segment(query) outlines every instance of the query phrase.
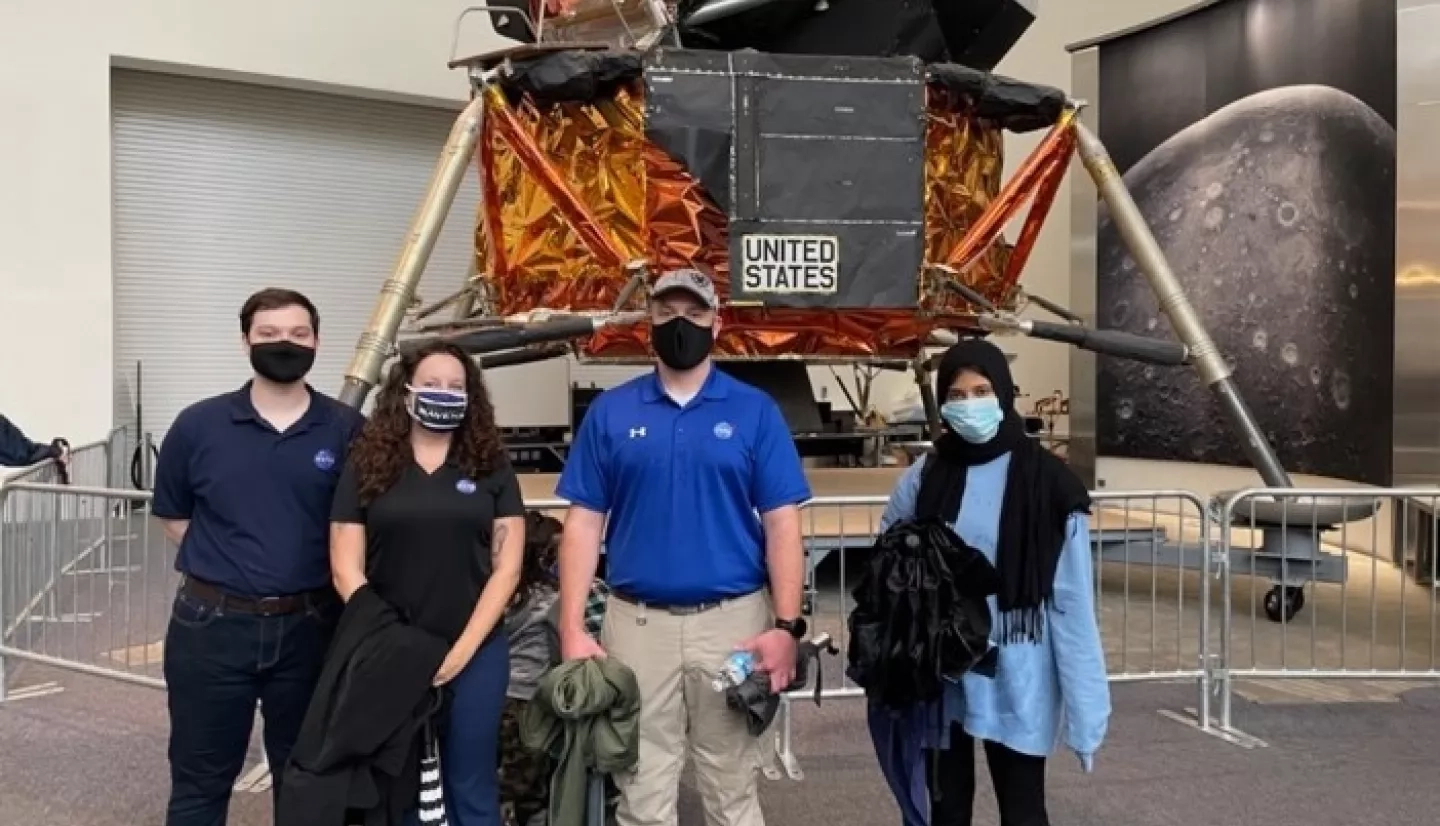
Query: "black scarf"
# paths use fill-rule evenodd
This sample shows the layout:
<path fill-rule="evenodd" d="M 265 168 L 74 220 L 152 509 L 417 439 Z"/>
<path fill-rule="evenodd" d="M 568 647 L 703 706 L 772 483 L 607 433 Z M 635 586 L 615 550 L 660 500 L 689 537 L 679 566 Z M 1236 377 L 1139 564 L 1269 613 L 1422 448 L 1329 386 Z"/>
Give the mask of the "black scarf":
<path fill-rule="evenodd" d="M 966 368 L 987 377 L 1006 416 L 996 436 L 988 442 L 973 445 L 946 428 L 926 460 L 916 504 L 916 518 L 939 517 L 948 522 L 958 518 L 970 467 L 988 463 L 1007 453 L 1011 455 L 999 521 L 996 566 L 1001 581 L 998 596 L 1000 639 L 1005 643 L 1026 640 L 1038 643 L 1043 633 L 1042 610 L 1052 603 L 1054 581 L 1061 553 L 1066 541 L 1069 516 L 1078 512 L 1089 513 L 1090 498 L 1084 486 L 1065 464 L 1025 433 L 1025 424 L 1014 408 L 1016 391 L 1006 358 L 996 346 L 977 338 L 962 341 L 946 352 L 937 371 L 936 397 L 942 404 L 954 380 Z"/>

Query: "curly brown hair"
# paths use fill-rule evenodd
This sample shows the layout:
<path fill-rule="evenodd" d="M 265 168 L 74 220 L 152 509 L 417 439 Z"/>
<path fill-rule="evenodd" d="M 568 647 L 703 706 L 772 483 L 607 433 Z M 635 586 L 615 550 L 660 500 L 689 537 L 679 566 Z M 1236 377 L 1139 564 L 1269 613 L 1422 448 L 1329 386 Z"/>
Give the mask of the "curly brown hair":
<path fill-rule="evenodd" d="M 350 452 L 357 474 L 361 502 L 368 505 L 396 483 L 413 456 L 409 438 L 413 422 L 407 407 L 407 385 L 411 383 L 418 365 L 432 355 L 449 355 L 463 365 L 468 401 L 464 419 L 454 434 L 450 455 L 464 474 L 475 479 L 482 478 L 504 464 L 506 458 L 494 412 L 480 369 L 464 351 L 452 344 L 436 341 L 406 353 L 391 366 L 386 379 L 378 393 L 375 406 Z"/>

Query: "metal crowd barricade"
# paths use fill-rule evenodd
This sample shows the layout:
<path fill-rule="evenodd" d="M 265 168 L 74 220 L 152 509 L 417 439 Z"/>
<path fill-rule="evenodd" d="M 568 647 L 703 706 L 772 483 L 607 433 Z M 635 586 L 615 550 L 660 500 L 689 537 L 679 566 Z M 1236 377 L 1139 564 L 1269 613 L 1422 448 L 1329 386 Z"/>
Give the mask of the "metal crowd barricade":
<path fill-rule="evenodd" d="M 9 660 L 41 664 L 163 689 L 160 667 L 165 623 L 177 580 L 162 532 L 145 516 L 149 493 L 12 479 L 0 487 L 0 700 L 5 699 L 9 684 L 5 668 Z M 96 466 L 102 475 L 109 462 L 97 458 Z M 72 471 L 89 472 L 72 460 Z"/>
<path fill-rule="evenodd" d="M 1231 495 L 1220 509 L 1221 584 L 1220 727 L 1232 731 L 1237 678 L 1263 693 L 1272 688 L 1320 700 L 1341 701 L 1347 696 L 1317 681 L 1341 679 L 1364 680 L 1370 688 L 1385 688 L 1380 681 L 1401 681 L 1387 688 L 1405 690 L 1404 682 L 1427 683 L 1440 679 L 1439 639 L 1440 607 L 1436 589 L 1440 534 L 1440 488 L 1249 489 Z M 1339 583 L 1329 585 L 1337 566 Z"/>
<path fill-rule="evenodd" d="M 90 506 L 74 497 L 57 497 L 26 490 L 33 486 L 90 485 L 103 488 L 107 483 L 115 435 L 114 430 L 106 439 L 72 448 L 67 466 L 49 460 L 11 473 L 0 479 L 0 700 L 5 699 L 4 651 L 18 633 L 34 630 L 31 624 L 45 619 L 54 624 L 73 620 L 74 616 L 61 616 L 55 612 L 55 590 L 82 558 L 94 552 L 94 539 L 103 520 Z"/>
<path fill-rule="evenodd" d="M 103 482 L 88 479 L 76 480 L 78 483 L 114 489 L 128 489 L 133 488 L 131 467 L 136 445 L 140 442 L 140 438 L 133 427 L 122 425 L 112 429 L 107 439 L 107 465 Z"/>
<path fill-rule="evenodd" d="M 105 439 L 77 447 L 72 449 L 66 475 L 70 484 L 100 488 L 112 487 L 110 480 L 110 465 L 117 438 L 123 431 L 117 427 Z"/>
<path fill-rule="evenodd" d="M 1210 595 L 1216 564 L 1210 545 L 1206 505 L 1196 494 L 1178 489 L 1122 492 L 1102 491 L 1092 493 L 1094 504 L 1090 524 L 1090 542 L 1095 561 L 1096 609 L 1111 682 L 1194 681 L 1197 691 L 1196 724 L 1204 730 L 1211 726 L 1212 683 L 1218 639 L 1211 624 Z M 874 541 L 888 497 L 884 496 L 820 497 L 808 503 L 803 512 L 804 539 L 807 552 L 806 605 L 814 632 L 828 631 L 841 649 L 841 657 L 825 659 L 823 699 L 864 696 L 843 673 L 849 642 L 846 618 L 853 606 L 850 593 L 855 578 L 849 555 L 868 551 Z M 804 778 L 794 752 L 792 718 L 795 703 L 808 701 L 814 696 L 809 689 L 785 697 L 775 727 L 777 761 L 767 766 L 767 777 Z M 816 570 L 831 554 L 838 557 L 838 588 L 821 590 L 817 584 Z"/>
<path fill-rule="evenodd" d="M 1186 491 L 1096 492 L 1089 522 L 1097 617 L 1112 682 L 1193 681 L 1198 688 L 1197 726 L 1231 733 L 1237 681 L 1357 679 L 1428 682 L 1440 680 L 1440 606 L 1435 588 L 1440 572 L 1440 492 L 1436 489 L 1243 490 L 1208 511 L 1200 497 Z M 70 485 L 59 484 L 53 465 L 40 465 L 0 483 L 0 701 L 7 690 L 5 667 L 13 663 L 37 663 L 162 689 L 162 640 L 177 578 L 162 530 L 148 516 L 149 493 L 104 486 L 127 439 L 113 438 L 74 451 Z M 824 698 L 860 697 L 864 693 L 844 677 L 847 624 L 856 559 L 872 546 L 888 498 L 883 496 L 818 497 L 801 514 L 806 551 L 805 606 L 815 632 L 828 631 L 843 651 L 840 657 L 823 657 Z M 800 778 L 791 725 L 796 701 L 809 701 L 810 692 L 784 697 L 766 776 Z M 529 507 L 560 515 L 567 503 L 551 499 L 527 502 Z M 836 557 L 837 582 L 816 575 L 830 557 Z M 1212 696 L 1220 697 L 1219 714 L 1211 714 Z"/>

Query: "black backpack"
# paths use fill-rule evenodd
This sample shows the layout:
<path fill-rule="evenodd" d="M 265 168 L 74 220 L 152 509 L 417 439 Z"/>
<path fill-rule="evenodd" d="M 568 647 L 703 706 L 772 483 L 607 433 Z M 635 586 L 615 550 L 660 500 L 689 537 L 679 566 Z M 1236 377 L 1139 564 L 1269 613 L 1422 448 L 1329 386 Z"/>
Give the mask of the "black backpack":
<path fill-rule="evenodd" d="M 991 562 L 938 518 L 900 521 L 877 538 L 860 579 L 852 593 L 856 606 L 848 618 L 850 638 L 847 675 L 875 702 L 896 709 L 939 699 L 945 680 L 955 680 L 970 670 L 985 672 L 994 664 L 989 642 L 992 619 L 986 598 L 998 592 L 998 574 Z"/>

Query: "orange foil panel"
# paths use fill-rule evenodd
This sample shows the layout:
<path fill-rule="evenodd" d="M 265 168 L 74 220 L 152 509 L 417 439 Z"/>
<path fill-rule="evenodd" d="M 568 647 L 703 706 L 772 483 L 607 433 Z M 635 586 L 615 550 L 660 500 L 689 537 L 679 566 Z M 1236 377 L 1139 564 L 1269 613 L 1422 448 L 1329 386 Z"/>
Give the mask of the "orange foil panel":
<path fill-rule="evenodd" d="M 594 106 L 571 104 L 549 106 L 541 110 L 528 103 L 510 109 L 516 127 L 535 143 L 538 159 L 549 167 L 534 174 L 527 167 L 528 155 L 516 150 L 495 117 L 487 117 L 479 154 L 485 182 L 481 220 L 476 229 L 477 271 L 487 275 L 498 314 L 508 315 L 540 309 L 573 310 L 610 310 L 627 280 L 623 265 L 605 264 L 592 254 L 583 233 L 598 233 L 628 261 L 644 257 L 648 246 L 644 226 L 645 180 L 641 153 L 647 145 L 641 131 L 619 119 L 612 125 Z M 596 225 L 577 229 L 546 191 L 545 175 L 550 175 L 574 194 Z M 618 106 L 637 107 L 623 92 L 615 101 Z M 507 105 L 499 95 L 488 100 L 489 108 Z"/>
<path fill-rule="evenodd" d="M 713 274 L 723 303 L 730 296 L 728 220 L 684 166 L 643 137 L 644 103 L 639 88 L 631 87 L 598 105 L 561 104 L 538 108 L 529 101 L 511 108 L 512 118 L 488 118 L 479 153 L 486 187 L 476 233 L 478 269 L 489 282 L 498 314 L 508 315 L 538 310 L 609 311 L 628 280 L 623 267 L 603 264 L 590 250 L 598 243 L 611 247 L 628 261 L 642 258 L 651 264 L 652 273 L 692 265 Z M 726 307 L 717 352 L 733 357 L 911 358 L 921 351 L 924 340 L 935 327 L 964 327 L 970 323 L 969 308 L 952 293 L 927 288 L 922 273 L 914 273 L 922 293 L 917 310 L 811 310 Z M 944 263 L 999 193 L 1003 163 L 1001 131 L 952 109 L 942 93 L 932 90 L 925 175 L 926 261 Z M 641 327 L 603 329 L 584 344 L 581 355 L 596 360 L 644 357 L 649 353 L 648 329 Z M 992 300 L 1002 300 L 1008 249 L 1003 243 L 988 247 L 959 277 Z M 558 180 L 574 199 L 562 209 L 551 196 Z M 498 95 L 491 106 L 506 105 Z"/>
<path fill-rule="evenodd" d="M 963 245 L 967 235 L 999 196 L 1003 181 L 1003 131 L 966 116 L 946 90 L 932 86 L 927 90 L 928 120 L 926 137 L 925 184 L 926 262 L 944 263 Z M 1000 304 L 1005 296 L 1004 274 L 1011 250 L 1002 238 L 990 246 L 958 274 L 959 280 L 994 303 Z M 950 290 L 926 289 L 922 281 L 922 307 L 938 312 L 966 312 L 969 308 L 962 298 Z"/>

